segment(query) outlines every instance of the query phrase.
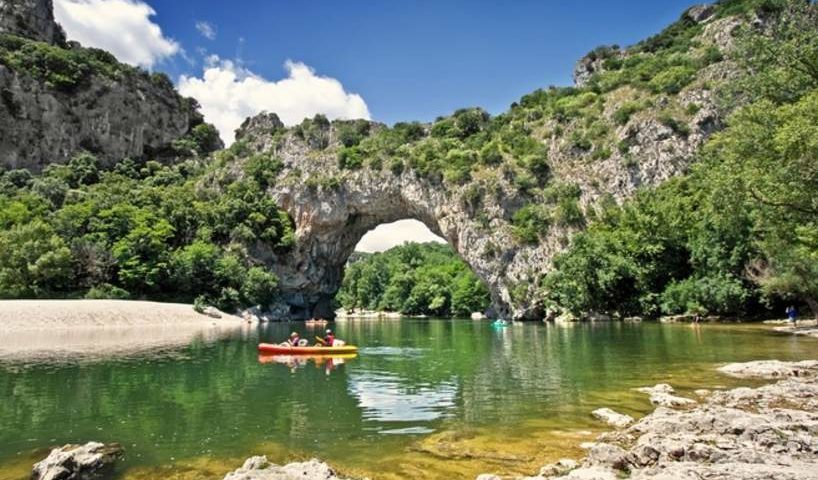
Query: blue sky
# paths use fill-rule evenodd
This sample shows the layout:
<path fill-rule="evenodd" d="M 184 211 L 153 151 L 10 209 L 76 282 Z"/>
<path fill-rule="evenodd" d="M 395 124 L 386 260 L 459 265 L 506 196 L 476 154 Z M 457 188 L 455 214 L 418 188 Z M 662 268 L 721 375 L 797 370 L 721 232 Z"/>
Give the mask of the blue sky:
<path fill-rule="evenodd" d="M 157 15 L 153 18 L 167 36 L 179 42 L 192 58 L 200 61 L 199 47 L 226 59 L 241 59 L 249 70 L 270 80 L 285 77 L 284 62 L 289 59 L 306 63 L 320 74 L 338 79 L 348 91 L 361 94 L 375 120 L 391 123 L 403 120 L 430 120 L 464 106 L 482 106 L 493 113 L 501 112 L 523 94 L 551 84 L 564 85 L 571 83 L 571 70 L 576 60 L 597 45 L 615 43 L 629 45 L 656 32 L 679 17 L 691 0 L 565 1 L 410 1 L 323 1 L 201 0 L 193 2 L 173 0 L 149 0 Z M 156 66 L 177 77 L 181 74 L 199 74 L 201 66 L 192 66 L 177 56 Z M 206 21 L 215 28 L 215 40 L 205 39 L 195 27 L 196 21 Z"/>

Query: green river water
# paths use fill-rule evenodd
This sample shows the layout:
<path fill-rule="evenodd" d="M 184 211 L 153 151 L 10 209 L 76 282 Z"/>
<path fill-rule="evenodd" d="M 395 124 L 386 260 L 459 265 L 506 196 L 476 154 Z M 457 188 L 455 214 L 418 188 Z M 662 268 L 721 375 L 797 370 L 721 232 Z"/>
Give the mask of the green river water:
<path fill-rule="evenodd" d="M 632 388 L 663 382 L 673 384 L 682 395 L 693 396 L 696 388 L 724 388 L 749 382 L 732 380 L 713 371 L 720 363 L 774 358 L 784 360 L 818 358 L 818 340 L 785 336 L 760 325 L 679 325 L 613 323 L 564 325 L 520 324 L 497 330 L 487 322 L 406 319 L 399 321 L 347 321 L 334 324 L 339 337 L 361 347 L 358 358 L 330 362 L 312 361 L 283 363 L 257 355 L 258 341 L 278 341 L 294 328 L 313 335 L 300 324 L 270 324 L 238 330 L 213 341 L 197 340 L 188 345 L 117 358 L 0 361 L 0 480 L 28 478 L 32 462 L 46 455 L 48 446 L 93 440 L 122 443 L 127 455 L 112 476 L 119 479 L 218 479 L 253 454 L 264 454 L 277 463 L 320 456 L 345 474 L 381 479 L 404 478 L 473 478 L 477 473 L 532 474 L 543 464 L 565 456 L 580 456 L 579 443 L 592 439 L 605 428 L 588 415 L 593 409 L 605 406 L 637 417 L 652 411 L 646 397 Z"/>

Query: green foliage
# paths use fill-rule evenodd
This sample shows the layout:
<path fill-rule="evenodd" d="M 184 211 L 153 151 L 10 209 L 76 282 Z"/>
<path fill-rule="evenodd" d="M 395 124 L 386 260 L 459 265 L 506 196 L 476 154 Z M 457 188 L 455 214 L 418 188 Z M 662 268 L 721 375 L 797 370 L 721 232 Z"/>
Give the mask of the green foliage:
<path fill-rule="evenodd" d="M 338 301 L 345 309 L 365 309 L 395 311 L 408 315 L 460 316 L 464 317 L 475 311 L 483 311 L 488 307 L 489 299 L 486 287 L 456 255 L 449 246 L 436 244 L 423 244 L 409 243 L 381 253 L 371 254 L 354 254 L 347 266 L 342 286 L 337 296 Z"/>
<path fill-rule="evenodd" d="M 363 157 L 360 150 L 356 147 L 341 147 L 338 152 L 338 164 L 339 168 L 352 170 L 357 169 L 363 166 Z"/>
<path fill-rule="evenodd" d="M 0 37 L 0 62 L 17 71 L 25 73 L 53 88 L 69 92 L 80 86 L 92 76 L 96 75 L 119 80 L 125 75 L 138 73 L 136 69 L 119 63 L 114 56 L 100 49 L 74 47 L 67 49 L 59 46 L 8 35 L 3 33 Z"/>
<path fill-rule="evenodd" d="M 661 93 L 674 94 L 678 93 L 694 79 L 697 70 L 691 66 L 686 66 L 680 65 L 671 67 L 659 73 L 648 82 L 649 87 L 656 93 Z"/>
<path fill-rule="evenodd" d="M 245 180 L 225 177 L 222 184 L 201 181 L 212 176 L 216 165 L 205 166 L 193 161 L 169 167 L 153 162 L 122 161 L 116 171 L 103 171 L 91 155 L 81 153 L 66 165 L 49 166 L 39 177 L 12 171 L 0 177 L 0 232 L 0 295 L 7 297 L 151 298 L 160 300 L 189 301 L 200 296 L 208 303 L 227 309 L 270 301 L 274 297 L 277 281 L 273 275 L 252 264 L 246 250 L 262 244 L 278 253 L 284 253 L 295 242 L 292 222 L 263 190 L 281 166 L 278 160 L 268 155 L 252 155 L 244 164 Z"/>
<path fill-rule="evenodd" d="M 353 121 L 339 121 L 334 124 L 337 131 L 338 141 L 345 147 L 353 147 L 357 145 L 370 134 L 371 123 L 365 120 L 355 120 Z"/>
<path fill-rule="evenodd" d="M 551 225 L 552 217 L 550 209 L 542 205 L 534 204 L 528 204 L 514 213 L 512 220 L 512 232 L 517 241 L 524 243 L 538 243 L 540 235 L 546 234 Z"/>

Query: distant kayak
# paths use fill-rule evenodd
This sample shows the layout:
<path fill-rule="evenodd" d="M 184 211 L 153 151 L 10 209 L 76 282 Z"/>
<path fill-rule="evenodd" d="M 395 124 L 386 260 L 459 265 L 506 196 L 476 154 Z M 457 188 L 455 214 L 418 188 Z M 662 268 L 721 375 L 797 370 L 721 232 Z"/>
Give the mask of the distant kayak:
<path fill-rule="evenodd" d="M 321 346 L 317 346 L 295 347 L 287 345 L 271 344 L 261 343 L 258 347 L 258 351 L 269 354 L 290 355 L 336 355 L 357 353 L 357 346 L 349 345 L 329 347 Z"/>
<path fill-rule="evenodd" d="M 505 327 L 510 325 L 510 323 L 504 320 L 496 320 L 490 324 L 493 326 L 496 327 Z"/>

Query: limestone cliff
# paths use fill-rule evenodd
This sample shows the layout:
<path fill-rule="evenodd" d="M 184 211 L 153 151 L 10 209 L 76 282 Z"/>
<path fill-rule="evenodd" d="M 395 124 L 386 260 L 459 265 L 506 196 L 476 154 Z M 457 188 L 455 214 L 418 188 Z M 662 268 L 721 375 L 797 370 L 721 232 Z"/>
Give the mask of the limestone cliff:
<path fill-rule="evenodd" d="M 544 90 L 525 97 L 507 113 L 490 120 L 481 110 L 465 110 L 431 124 L 400 124 L 392 128 L 365 122 L 329 122 L 319 117 L 287 130 L 274 114 L 264 114 L 247 121 L 237 133 L 240 156 L 246 159 L 261 155 L 279 158 L 282 166 L 268 191 L 291 216 L 296 226 L 295 250 L 281 256 L 260 247 L 254 254 L 279 274 L 282 297 L 277 312 L 303 317 L 332 315 L 332 299 L 341 282 L 344 266 L 360 237 L 377 225 L 406 218 L 416 218 L 447 240 L 491 290 L 495 315 L 521 319 L 541 319 L 546 313 L 534 294 L 554 255 L 566 247 L 573 232 L 580 230 L 605 202 L 622 202 L 641 188 L 657 185 L 688 170 L 699 147 L 721 126 L 725 113 L 718 108 L 714 87 L 738 74 L 734 65 L 725 57 L 741 19 L 718 15 L 714 8 L 698 8 L 687 11 L 678 24 L 661 35 L 628 49 L 608 48 L 579 63 L 576 88 Z M 676 51 L 680 42 L 690 46 L 682 53 L 668 53 L 666 36 L 670 36 Z"/>
<path fill-rule="evenodd" d="M 110 165 L 124 158 L 162 157 L 173 153 L 173 142 L 183 137 L 203 121 L 195 101 L 181 97 L 167 77 L 161 74 L 151 74 L 120 63 L 111 55 L 100 50 L 84 48 L 74 42 L 65 43 L 61 28 L 53 21 L 51 0 L 2 0 L 0 4 L 0 132 L 0 167 L 23 168 L 38 171 L 50 163 L 64 163 L 79 151 L 86 150 L 96 155 L 104 165 Z"/>
<path fill-rule="evenodd" d="M 0 34 L 11 34 L 51 44 L 64 44 L 66 39 L 63 31 L 59 24 L 54 20 L 52 0 L 0 0 Z"/>

